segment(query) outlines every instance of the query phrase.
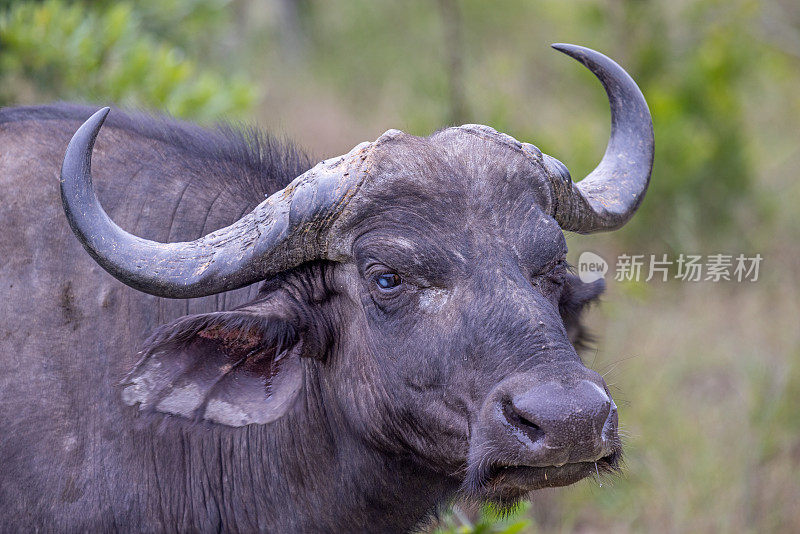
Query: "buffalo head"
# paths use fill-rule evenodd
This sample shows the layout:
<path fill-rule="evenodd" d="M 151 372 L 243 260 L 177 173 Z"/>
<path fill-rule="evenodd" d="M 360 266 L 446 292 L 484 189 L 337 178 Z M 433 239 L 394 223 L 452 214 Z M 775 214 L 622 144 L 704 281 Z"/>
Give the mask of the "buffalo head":
<path fill-rule="evenodd" d="M 125 383 L 123 400 L 144 408 L 236 426 L 273 423 L 295 409 L 323 418 L 332 435 L 348 435 L 372 454 L 401 457 L 418 469 L 473 494 L 506 504 L 539 487 L 569 484 L 599 469 L 614 469 L 620 452 L 616 407 L 601 376 L 583 365 L 574 347 L 579 309 L 602 291 L 602 283 L 583 284 L 567 270 L 564 230 L 585 233 L 619 228 L 634 214 L 647 190 L 653 158 L 653 132 L 648 108 L 636 84 L 616 63 L 594 51 L 573 45 L 554 46 L 587 66 L 601 80 L 611 103 L 612 130 L 605 156 L 594 172 L 575 184 L 563 164 L 532 146 L 480 124 L 449 128 L 422 139 L 392 129 L 372 143 L 362 143 L 343 156 L 323 161 L 271 196 L 237 222 L 192 242 L 159 243 L 132 236 L 110 220 L 96 199 L 90 173 L 92 146 L 109 109 L 98 111 L 77 131 L 67 150 L 62 170 L 62 201 L 72 229 L 95 260 L 117 279 L 141 291 L 168 298 L 204 297 L 262 281 L 258 298 L 239 309 L 183 318 L 158 330 L 147 343 L 144 357 Z"/>

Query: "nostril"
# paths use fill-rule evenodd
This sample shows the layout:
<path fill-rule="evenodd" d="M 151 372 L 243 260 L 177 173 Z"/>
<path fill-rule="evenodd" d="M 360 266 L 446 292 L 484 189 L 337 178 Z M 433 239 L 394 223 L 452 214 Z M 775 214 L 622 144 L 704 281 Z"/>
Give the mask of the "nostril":
<path fill-rule="evenodd" d="M 509 401 L 503 404 L 502 410 L 506 421 L 517 429 L 525 433 L 533 443 L 542 440 L 545 436 L 545 432 L 539 425 L 527 418 L 514 408 L 513 403 Z"/>

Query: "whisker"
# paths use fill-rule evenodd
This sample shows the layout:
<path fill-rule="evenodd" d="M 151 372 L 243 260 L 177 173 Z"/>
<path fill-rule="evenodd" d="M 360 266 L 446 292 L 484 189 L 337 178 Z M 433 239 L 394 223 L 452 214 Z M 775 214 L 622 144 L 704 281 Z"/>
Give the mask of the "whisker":
<path fill-rule="evenodd" d="M 639 355 L 632 355 L 612 362 L 607 366 L 605 371 L 600 374 L 604 377 L 613 371 L 620 364 L 629 360 L 635 358 L 639 357 Z"/>
<path fill-rule="evenodd" d="M 589 367 L 592 369 L 595 369 L 595 365 L 599 350 L 598 348 L 594 348 L 594 355 L 591 363 Z"/>

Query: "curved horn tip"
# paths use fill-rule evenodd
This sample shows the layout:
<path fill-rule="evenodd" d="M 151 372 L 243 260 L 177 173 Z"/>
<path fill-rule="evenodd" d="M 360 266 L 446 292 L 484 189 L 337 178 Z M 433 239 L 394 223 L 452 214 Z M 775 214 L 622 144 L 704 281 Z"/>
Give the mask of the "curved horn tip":
<path fill-rule="evenodd" d="M 588 66 L 586 61 L 590 61 L 593 63 L 611 64 L 615 66 L 619 66 L 615 62 L 603 54 L 587 47 L 566 43 L 555 43 L 551 44 L 552 48 L 569 56 Z"/>
<path fill-rule="evenodd" d="M 552 42 L 551 47 L 557 50 L 564 52 L 568 50 L 578 48 L 583 48 L 578 45 L 575 45 L 567 43 L 553 43 Z"/>
<path fill-rule="evenodd" d="M 576 57 L 577 54 L 585 51 L 592 52 L 592 50 L 582 46 L 566 43 L 554 43 L 550 45 L 554 49 L 559 51 L 572 57 Z"/>
<path fill-rule="evenodd" d="M 110 107 L 106 106 L 97 111 L 88 118 L 78 129 L 68 144 L 62 166 L 62 183 L 64 177 L 65 171 L 72 171 L 70 165 L 78 163 L 84 164 L 82 156 L 85 151 L 91 152 L 100 129 L 110 111 Z"/>
<path fill-rule="evenodd" d="M 104 106 L 96 112 L 94 113 L 92 117 L 100 115 L 102 115 L 103 119 L 107 116 L 111 109 L 110 106 Z"/>
<path fill-rule="evenodd" d="M 107 106 L 100 109 L 93 114 L 90 118 L 86 120 L 83 126 L 85 126 L 92 130 L 97 130 L 101 127 L 109 113 L 111 109 L 109 106 Z"/>

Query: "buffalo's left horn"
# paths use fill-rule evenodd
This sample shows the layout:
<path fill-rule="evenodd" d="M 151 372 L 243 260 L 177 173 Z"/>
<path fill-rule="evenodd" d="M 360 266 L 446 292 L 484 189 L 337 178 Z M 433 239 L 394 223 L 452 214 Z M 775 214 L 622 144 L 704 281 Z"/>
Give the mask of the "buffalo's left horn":
<path fill-rule="evenodd" d="M 98 201 L 92 184 L 91 159 L 94 142 L 110 109 L 104 108 L 92 115 L 77 131 L 68 145 L 61 170 L 61 194 L 63 206 L 72 230 L 89 253 L 104 269 L 124 283 L 141 291 L 162 297 L 179 298 L 201 297 L 245 286 L 306 262 L 331 256 L 327 232 L 359 186 L 361 174 L 347 171 L 349 166 L 361 160 L 359 154 L 365 147 L 361 144 L 347 155 L 318 165 L 260 204 L 251 212 L 231 225 L 189 242 L 163 243 L 142 239 L 123 230 L 110 219 Z"/>
<path fill-rule="evenodd" d="M 593 72 L 605 88 L 611 107 L 611 134 L 603 159 L 591 173 L 577 184 L 573 183 L 567 170 L 559 161 L 553 158 L 545 158 L 552 175 L 553 207 L 553 216 L 563 229 L 583 233 L 617 229 L 626 223 L 636 211 L 644 198 L 650 179 L 654 154 L 654 142 L 652 120 L 646 101 L 633 79 L 616 63 L 604 55 L 588 48 L 567 44 L 553 44 L 554 48 L 578 60 Z"/>

